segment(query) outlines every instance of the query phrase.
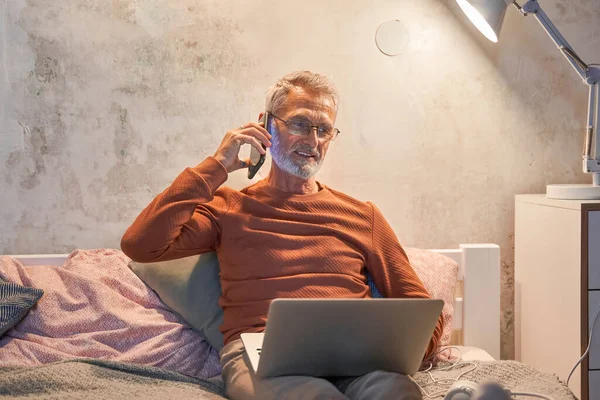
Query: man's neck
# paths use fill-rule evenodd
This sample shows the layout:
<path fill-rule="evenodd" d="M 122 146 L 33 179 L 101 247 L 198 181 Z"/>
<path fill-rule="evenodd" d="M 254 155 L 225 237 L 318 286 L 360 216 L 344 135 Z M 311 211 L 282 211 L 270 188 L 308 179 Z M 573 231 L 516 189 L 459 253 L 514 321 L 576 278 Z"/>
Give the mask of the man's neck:
<path fill-rule="evenodd" d="M 318 192 L 319 189 L 315 177 L 305 178 L 301 178 L 290 174 L 282 170 L 273 162 L 269 174 L 266 179 L 267 183 L 278 190 L 281 191 L 293 194 L 312 194 Z"/>

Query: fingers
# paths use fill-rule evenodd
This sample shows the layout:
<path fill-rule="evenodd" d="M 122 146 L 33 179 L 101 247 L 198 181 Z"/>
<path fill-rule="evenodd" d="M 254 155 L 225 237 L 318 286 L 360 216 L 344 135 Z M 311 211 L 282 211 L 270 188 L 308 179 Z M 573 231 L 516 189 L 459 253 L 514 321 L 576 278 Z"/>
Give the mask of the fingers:
<path fill-rule="evenodd" d="M 270 133 L 265 129 L 263 128 L 262 124 L 252 123 L 241 126 L 239 132 L 246 135 L 250 135 L 262 142 L 265 147 L 270 147 L 271 144 L 270 141 L 272 137 Z"/>
<path fill-rule="evenodd" d="M 245 128 L 252 127 L 253 127 L 260 131 L 261 132 L 267 137 L 270 139 L 271 139 L 271 135 L 266 128 L 265 126 L 264 128 L 264 122 L 257 123 L 255 122 L 251 122 L 242 126 Z"/>
<path fill-rule="evenodd" d="M 263 147 L 263 146 L 256 137 L 249 135 L 251 134 L 245 134 L 241 133 L 236 135 L 236 139 L 240 145 L 243 144 L 249 144 L 255 148 L 261 153 L 259 154 L 266 154 L 266 150 Z M 270 148 L 270 143 L 267 139 L 267 143 Z"/>
<path fill-rule="evenodd" d="M 266 147 L 270 147 L 271 146 L 270 137 L 270 133 L 268 137 L 262 132 L 253 127 L 249 127 L 239 131 L 241 134 L 251 136 L 255 138 L 260 142 Z"/>
<path fill-rule="evenodd" d="M 251 165 L 251 161 L 250 159 L 242 160 L 238 158 L 237 161 L 237 165 L 238 169 L 247 168 Z"/>
<path fill-rule="evenodd" d="M 243 161 L 238 158 L 240 147 L 244 144 L 248 144 L 255 148 L 261 155 L 266 155 L 266 148 L 271 147 L 271 136 L 268 131 L 263 128 L 263 123 L 249 123 L 238 127 L 240 128 L 228 131 L 222 141 L 214 156 L 218 161 L 222 163 L 229 172 L 248 167 L 250 163 L 249 159 Z"/>

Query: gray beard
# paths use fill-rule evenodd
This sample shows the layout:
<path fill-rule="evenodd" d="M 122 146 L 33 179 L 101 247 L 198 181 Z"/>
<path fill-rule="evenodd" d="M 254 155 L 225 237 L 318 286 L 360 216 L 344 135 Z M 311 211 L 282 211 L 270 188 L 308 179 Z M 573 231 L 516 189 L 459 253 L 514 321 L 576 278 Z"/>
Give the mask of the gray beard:
<path fill-rule="evenodd" d="M 286 172 L 300 178 L 307 179 L 316 175 L 322 164 L 322 158 L 320 157 L 316 164 L 308 161 L 296 160 L 290 158 L 285 155 L 282 150 L 278 131 L 272 135 L 272 144 L 270 151 L 273 162 L 281 169 Z"/>

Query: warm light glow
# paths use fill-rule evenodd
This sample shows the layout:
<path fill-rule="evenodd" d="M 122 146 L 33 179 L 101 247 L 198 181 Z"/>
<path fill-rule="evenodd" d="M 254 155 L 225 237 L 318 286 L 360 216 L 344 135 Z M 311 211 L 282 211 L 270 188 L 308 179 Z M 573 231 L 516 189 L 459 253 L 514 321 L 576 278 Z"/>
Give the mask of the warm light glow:
<path fill-rule="evenodd" d="M 456 0 L 458 4 L 466 15 L 470 20 L 479 30 L 482 34 L 492 42 L 497 43 L 498 39 L 493 29 L 479 12 L 466 0 Z"/>

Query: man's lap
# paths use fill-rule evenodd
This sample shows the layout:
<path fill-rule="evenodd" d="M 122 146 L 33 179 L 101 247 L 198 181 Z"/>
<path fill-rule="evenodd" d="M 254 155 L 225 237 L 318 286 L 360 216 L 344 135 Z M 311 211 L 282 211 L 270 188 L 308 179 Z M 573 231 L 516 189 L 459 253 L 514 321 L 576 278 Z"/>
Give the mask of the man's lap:
<path fill-rule="evenodd" d="M 227 396 L 233 400 L 258 399 L 264 400 L 275 399 L 289 400 L 304 399 L 308 400 L 315 399 L 349 399 L 338 391 L 334 385 L 324 379 L 304 376 L 289 376 L 264 379 L 258 378 L 251 369 L 250 364 L 241 340 L 237 339 L 226 345 L 220 352 L 222 369 L 222 374 Z"/>
<path fill-rule="evenodd" d="M 226 345 L 221 351 L 222 376 L 225 383 L 227 396 L 233 400 L 258 399 L 278 399 L 289 400 L 304 399 L 308 400 L 319 399 L 379 399 L 410 400 L 422 398 L 420 391 L 413 381 L 403 375 L 382 371 L 378 371 L 359 377 L 332 378 L 328 379 L 304 376 L 288 376 L 265 379 L 258 378 L 251 369 L 250 364 L 241 340 L 237 339 Z"/>

